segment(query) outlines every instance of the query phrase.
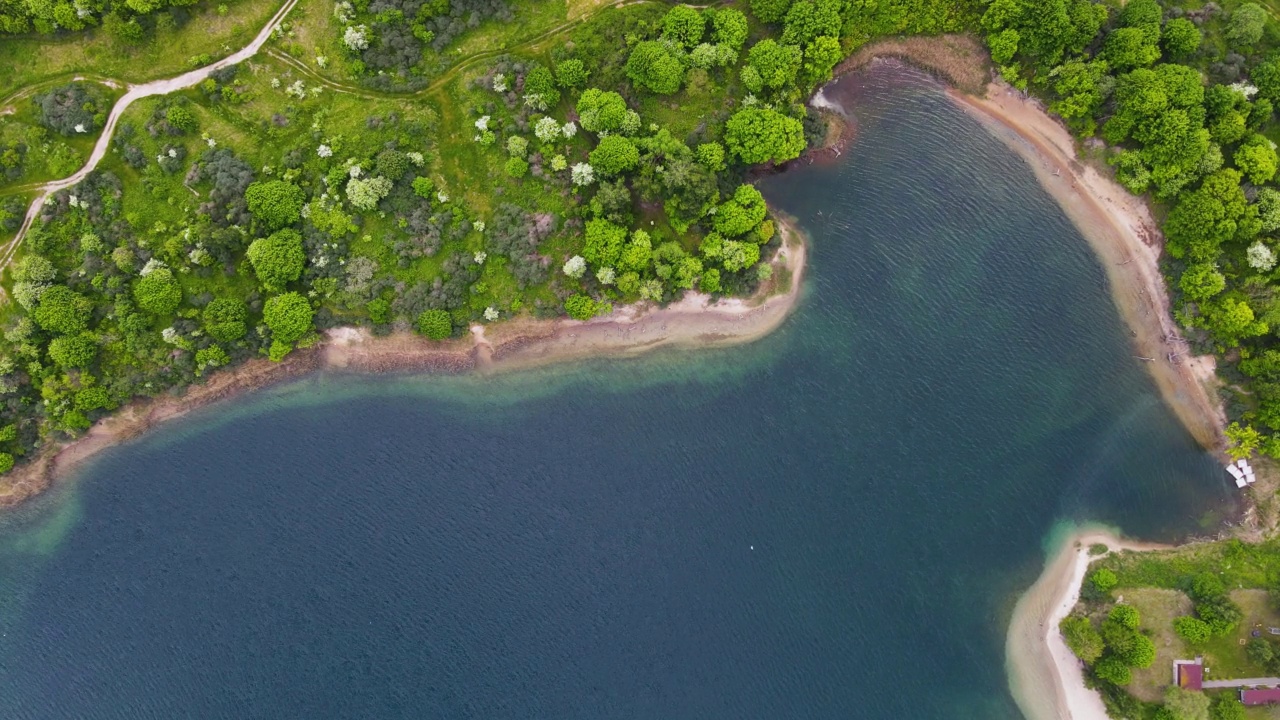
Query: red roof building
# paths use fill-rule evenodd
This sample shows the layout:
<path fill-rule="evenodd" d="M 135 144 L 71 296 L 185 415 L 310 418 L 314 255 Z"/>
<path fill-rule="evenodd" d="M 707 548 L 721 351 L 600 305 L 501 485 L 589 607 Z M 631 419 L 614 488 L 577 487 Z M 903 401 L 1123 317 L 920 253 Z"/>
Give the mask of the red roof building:
<path fill-rule="evenodd" d="M 1280 703 L 1280 688 L 1264 688 L 1260 689 L 1241 689 L 1240 694 L 1240 699 L 1243 704 L 1247 706 L 1257 706 L 1278 703 Z"/>
<path fill-rule="evenodd" d="M 1202 688 L 1203 676 L 1203 665 L 1199 663 L 1182 662 L 1177 664 L 1177 683 L 1179 687 L 1191 691 L 1200 691 Z"/>

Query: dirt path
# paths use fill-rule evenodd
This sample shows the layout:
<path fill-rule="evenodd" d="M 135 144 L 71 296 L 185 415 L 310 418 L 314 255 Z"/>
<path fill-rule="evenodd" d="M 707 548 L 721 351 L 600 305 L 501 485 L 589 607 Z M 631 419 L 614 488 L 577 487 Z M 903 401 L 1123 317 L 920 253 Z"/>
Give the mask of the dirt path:
<path fill-rule="evenodd" d="M 257 53 L 298 0 L 288 0 L 248 45 L 230 56 L 206 66 L 172 78 L 154 81 L 140 85 L 130 86 L 126 92 L 114 105 L 105 123 L 100 136 L 84 166 L 71 176 L 44 184 L 28 210 L 23 222 L 14 238 L 0 250 L 0 269 L 4 268 L 13 258 L 25 235 L 38 215 L 41 207 L 53 193 L 78 183 L 94 170 L 109 149 L 115 127 L 122 115 L 134 101 L 147 97 L 167 94 L 193 86 L 208 78 L 213 72 L 241 62 Z"/>

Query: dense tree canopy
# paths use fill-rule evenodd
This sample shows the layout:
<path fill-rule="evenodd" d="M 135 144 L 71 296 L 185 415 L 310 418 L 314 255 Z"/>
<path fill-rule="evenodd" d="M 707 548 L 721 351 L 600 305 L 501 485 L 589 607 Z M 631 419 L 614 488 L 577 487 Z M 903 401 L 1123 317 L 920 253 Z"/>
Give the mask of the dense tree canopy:
<path fill-rule="evenodd" d="M 248 208 L 256 220 L 269 232 L 299 222 L 302 207 L 305 203 L 305 193 L 300 187 L 284 181 L 272 180 L 272 181 L 251 183 L 245 190 L 245 197 Z"/>
<path fill-rule="evenodd" d="M 805 147 L 803 126 L 799 121 L 772 110 L 763 108 L 748 108 L 739 111 L 730 117 L 725 127 L 725 141 L 730 154 L 742 162 L 752 164 L 771 162 L 780 163 L 798 157 Z"/>
<path fill-rule="evenodd" d="M 259 280 L 268 291 L 281 291 L 287 284 L 298 279 L 302 272 L 305 259 L 302 236 L 296 231 L 289 229 L 282 229 L 265 238 L 257 239 L 250 245 L 246 254 Z"/>

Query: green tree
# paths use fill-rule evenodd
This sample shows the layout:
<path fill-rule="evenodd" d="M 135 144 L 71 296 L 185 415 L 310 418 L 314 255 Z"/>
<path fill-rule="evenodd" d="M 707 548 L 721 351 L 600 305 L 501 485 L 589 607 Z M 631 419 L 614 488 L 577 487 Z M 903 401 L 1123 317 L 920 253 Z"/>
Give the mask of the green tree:
<path fill-rule="evenodd" d="M 447 311 L 439 309 L 423 311 L 417 318 L 417 327 L 420 333 L 434 340 L 442 340 L 447 338 L 453 333 L 453 325 L 451 316 Z"/>
<path fill-rule="evenodd" d="M 1103 639 L 1087 618 L 1082 616 L 1074 615 L 1064 618 L 1060 623 L 1059 628 L 1067 645 L 1078 658 L 1087 664 L 1092 665 L 1101 657 L 1104 647 Z"/>
<path fill-rule="evenodd" d="M 696 160 L 712 172 L 719 172 L 724 170 L 726 166 L 724 146 L 719 143 L 714 142 L 700 144 L 694 151 Z M 1276 194 L 1280 197 L 1280 192 Z"/>
<path fill-rule="evenodd" d="M 1105 98 L 1110 86 L 1109 66 L 1102 60 L 1087 62 L 1080 60 L 1071 60 L 1050 72 L 1053 92 L 1058 97 L 1049 106 L 1050 110 L 1070 123 L 1082 119 L 1087 119 L 1092 130 L 1092 118 L 1097 112 Z"/>
<path fill-rule="evenodd" d="M 1224 432 L 1231 445 L 1227 452 L 1234 459 L 1248 458 L 1258 449 L 1262 441 L 1261 433 L 1250 425 L 1241 426 L 1238 422 L 1233 422 L 1226 428 Z M 1215 618 L 1219 615 L 1216 608 L 1207 604 L 1205 608 L 1213 608 L 1209 611 Z M 1206 598 L 1206 602 L 1214 602 L 1218 597 Z M 1225 624 L 1219 626 L 1225 627 Z"/>
<path fill-rule="evenodd" d="M 767 162 L 781 163 L 798 157 L 805 147 L 803 126 L 801 122 L 770 109 L 752 107 L 740 110 L 730 117 L 725 126 L 725 141 L 730 154 L 746 164 L 757 164 Z"/>
<path fill-rule="evenodd" d="M 1247 48 L 1252 46 L 1261 39 L 1268 15 L 1265 9 L 1254 3 L 1247 3 L 1236 8 L 1232 13 L 1225 29 L 1224 35 L 1233 48 Z"/>
<path fill-rule="evenodd" d="M 159 316 L 168 316 L 175 312 L 182 300 L 181 287 L 169 268 L 155 268 L 149 273 L 139 278 L 133 285 L 133 295 L 139 306 L 146 311 Z"/>
<path fill-rule="evenodd" d="M 766 218 L 767 209 L 763 196 L 755 187 L 745 184 L 738 187 L 729 201 L 717 207 L 713 222 L 716 231 L 726 237 L 737 237 L 751 231 Z"/>
<path fill-rule="evenodd" d="M 271 331 L 274 340 L 287 344 L 295 343 L 312 330 L 313 311 L 307 299 L 297 292 L 289 292 L 268 298 L 263 309 L 263 320 Z"/>
<path fill-rule="evenodd" d="M 1194 301 L 1207 300 L 1223 291 L 1226 284 L 1225 278 L 1212 264 L 1204 263 L 1189 265 L 1184 271 L 1179 281 L 1179 287 L 1188 299 Z"/>
<path fill-rule="evenodd" d="M 528 161 L 521 157 L 513 156 L 506 161 L 504 168 L 506 174 L 513 178 L 523 178 L 528 172 L 530 167 Z"/>
<path fill-rule="evenodd" d="M 791 5 L 792 0 L 751 0 L 750 5 L 752 13 L 757 19 L 764 23 L 776 23 L 782 20 Z"/>
<path fill-rule="evenodd" d="M 603 131 L 614 132 L 622 128 L 628 114 L 628 108 L 621 95 L 613 91 L 603 91 L 596 88 L 589 88 L 582 93 L 576 106 L 582 128 L 590 132 L 599 132 Z"/>
<path fill-rule="evenodd" d="M 82 369 L 87 368 L 92 364 L 98 352 L 98 339 L 91 333 L 85 332 L 73 335 L 63 335 L 55 338 L 49 343 L 48 352 L 51 359 L 59 366 L 65 369 L 78 368 Z"/>
<path fill-rule="evenodd" d="M 248 248 L 246 255 L 252 265 L 259 280 L 268 291 L 280 291 L 289 283 L 299 279 L 305 262 L 305 253 L 301 234 L 291 229 L 282 229 L 267 237 L 255 240 Z"/>
<path fill-rule="evenodd" d="M 301 210 L 305 202 L 305 193 L 301 188 L 291 183 L 279 180 L 252 183 L 245 189 L 245 199 L 249 210 L 257 221 L 269 232 L 298 222 L 301 218 Z"/>
<path fill-rule="evenodd" d="M 706 11 L 710 16 L 712 28 L 712 39 L 715 43 L 727 46 L 736 52 L 740 50 L 748 36 L 748 21 L 742 12 L 734 8 L 711 8 Z"/>
<path fill-rule="evenodd" d="M 841 0 L 795 0 L 786 13 L 784 23 L 783 42 L 789 45 L 806 46 L 819 36 L 838 37 L 841 33 L 843 22 L 841 15 Z"/>
<path fill-rule="evenodd" d="M 1175 686 L 1170 686 L 1164 691 L 1164 705 L 1170 712 L 1175 720 L 1209 720 L 1209 708 L 1210 700 L 1203 692 L 1191 691 Z"/>
<path fill-rule="evenodd" d="M 583 87 L 588 79 L 589 73 L 581 59 L 569 59 L 556 64 L 556 76 L 557 82 L 561 87 L 573 89 Z"/>
<path fill-rule="evenodd" d="M 720 256 L 721 263 L 725 270 L 732 272 L 737 272 L 755 265 L 760 259 L 760 246 L 753 242 L 749 242 L 730 240 L 725 240 L 722 245 Z"/>
<path fill-rule="evenodd" d="M 1127 27 L 1117 29 L 1108 35 L 1104 45 L 1102 56 L 1113 68 L 1124 70 L 1151 65 L 1160 58 L 1160 51 L 1155 42 L 1151 40 L 1146 32 L 1142 28 Z"/>
<path fill-rule="evenodd" d="M 1121 659 L 1113 655 L 1109 655 L 1101 658 L 1094 666 L 1095 675 L 1100 679 L 1113 685 L 1122 686 L 1128 685 L 1132 679 L 1132 674 L 1129 666 Z"/>
<path fill-rule="evenodd" d="M 1240 186 L 1241 174 L 1234 170 L 1220 170 L 1206 178 L 1199 189 L 1183 194 L 1169 215 L 1164 226 L 1168 251 L 1175 258 L 1187 258 L 1196 262 L 1213 262 L 1219 257 L 1221 244 L 1230 240 L 1245 242 L 1251 239 L 1260 231 L 1260 223 L 1257 218 L 1257 208 L 1249 205 Z"/>
<path fill-rule="evenodd" d="M 1165 23 L 1162 36 L 1162 41 L 1167 52 L 1173 57 L 1184 57 L 1190 55 L 1198 50 L 1202 42 L 1202 35 L 1198 27 L 1192 22 L 1184 18 L 1174 18 Z"/>
<path fill-rule="evenodd" d="M 807 81 L 814 84 L 819 84 L 831 79 L 833 68 L 845 56 L 838 40 L 834 37 L 821 36 L 816 38 L 804 49 L 803 72 Z"/>
<path fill-rule="evenodd" d="M 1278 159 L 1276 151 L 1270 140 L 1259 134 L 1251 136 L 1242 143 L 1233 156 L 1233 161 L 1237 168 L 1255 185 L 1260 185 L 1269 181 L 1276 175 Z"/>
<path fill-rule="evenodd" d="M 1228 347 L 1237 346 L 1242 339 L 1264 335 L 1269 331 L 1269 325 L 1265 321 L 1257 319 L 1253 310 L 1245 298 L 1229 294 L 1202 304 L 1201 309 L 1205 326 L 1217 341 Z"/>
<path fill-rule="evenodd" d="M 797 76 L 802 64 L 802 52 L 798 46 L 780 44 L 772 39 L 765 39 L 755 44 L 748 52 L 748 62 L 759 74 L 765 87 L 777 90 L 794 85 Z"/>
<path fill-rule="evenodd" d="M 90 300 L 63 285 L 53 285 L 41 294 L 34 313 L 34 319 L 40 327 L 50 332 L 64 334 L 76 334 L 87 328 L 89 317 L 93 305 Z"/>
<path fill-rule="evenodd" d="M 9 472 L 13 467 L 15 463 L 12 454 L 5 452 L 0 452 L 0 475 Z"/>
<path fill-rule="evenodd" d="M 1187 616 L 1175 618 L 1174 625 L 1174 630 L 1179 637 L 1189 644 L 1194 645 L 1201 645 L 1211 637 L 1211 631 L 1208 625 L 1198 618 Z"/>
<path fill-rule="evenodd" d="M 585 242 L 582 254 L 587 261 L 598 267 L 608 266 L 613 267 L 617 265 L 621 258 L 627 233 L 626 229 L 603 219 L 594 219 L 587 221 L 585 229 Z"/>
<path fill-rule="evenodd" d="M 1275 659 L 1275 650 L 1272 644 L 1264 638 L 1259 637 L 1257 638 L 1251 638 L 1246 645 L 1246 655 L 1249 660 L 1265 668 L 1269 668 Z M 1206 624 L 1205 628 L 1206 640 L 1211 634 Z"/>
<path fill-rule="evenodd" d="M 392 149 L 384 149 L 375 157 L 375 170 L 376 174 L 387 178 L 394 182 L 400 179 L 408 171 L 411 161 L 405 153 Z"/>
<path fill-rule="evenodd" d="M 707 293 L 718 293 L 721 289 L 721 281 L 719 269 L 713 268 L 709 268 L 704 270 L 698 284 L 701 291 Z"/>
<path fill-rule="evenodd" d="M 635 144 L 626 137 L 619 135 L 610 135 L 600 139 L 599 145 L 589 155 L 589 161 L 592 167 L 599 173 L 606 176 L 615 175 L 633 169 L 639 161 L 639 152 Z"/>
<path fill-rule="evenodd" d="M 1118 624 L 1131 630 L 1137 630 L 1140 620 L 1140 616 L 1138 610 L 1131 605 L 1120 604 L 1113 607 L 1109 613 L 1107 620 Z"/>
<path fill-rule="evenodd" d="M 691 49 L 700 43 L 704 34 L 706 24 L 703 15 L 696 9 L 682 5 L 677 5 L 668 11 L 663 20 L 663 35 L 681 44 L 687 49 Z"/>
<path fill-rule="evenodd" d="M 1114 572 L 1107 568 L 1101 568 L 1091 573 L 1088 579 L 1096 591 L 1102 594 L 1108 593 L 1118 585 L 1118 580 Z"/>
<path fill-rule="evenodd" d="M 555 106 L 560 102 L 561 94 L 557 88 L 555 78 L 548 68 L 540 64 L 536 64 L 526 73 L 523 87 L 525 102 L 540 111 L 544 111 Z"/>
<path fill-rule="evenodd" d="M 247 329 L 248 310 L 244 302 L 238 299 L 230 298 L 216 298 L 206 305 L 202 313 L 203 326 L 209 336 L 220 342 L 232 342 L 245 336 Z"/>
<path fill-rule="evenodd" d="M 633 48 L 625 67 L 628 78 L 638 87 L 660 95 L 668 95 L 677 92 L 683 83 L 684 75 L 684 68 L 678 59 L 670 53 L 666 46 L 657 41 L 642 41 Z"/>
<path fill-rule="evenodd" d="M 1210 717 L 1214 720 L 1245 720 L 1245 708 L 1241 701 L 1233 695 L 1227 694 L 1222 694 L 1215 697 L 1210 708 Z"/>
<path fill-rule="evenodd" d="M 1007 28 L 987 36 L 987 41 L 993 61 L 998 65 L 1007 65 L 1017 53 L 1020 36 L 1019 32 L 1013 28 Z"/>

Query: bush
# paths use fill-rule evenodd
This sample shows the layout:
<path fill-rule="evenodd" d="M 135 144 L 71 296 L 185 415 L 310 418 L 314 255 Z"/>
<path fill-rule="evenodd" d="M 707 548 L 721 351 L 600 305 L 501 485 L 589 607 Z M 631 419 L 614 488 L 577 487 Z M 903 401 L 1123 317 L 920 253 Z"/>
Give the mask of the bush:
<path fill-rule="evenodd" d="M 0 452 L 0 474 L 9 472 L 14 467 L 14 458 L 10 453 L 4 452 Z"/>
<path fill-rule="evenodd" d="M 504 169 L 507 175 L 513 178 L 522 178 L 529 172 L 529 164 L 524 158 L 514 156 L 507 159 Z"/>
<path fill-rule="evenodd" d="M 165 112 L 165 118 L 171 126 L 183 132 L 190 132 L 196 129 L 197 125 L 197 121 L 195 117 L 187 108 L 182 105 L 175 104 L 169 106 Z"/>
<path fill-rule="evenodd" d="M 172 314 L 182 301 L 182 292 L 179 283 L 168 268 L 156 268 L 134 282 L 133 295 L 141 308 L 156 315 L 165 316 Z"/>
<path fill-rule="evenodd" d="M 434 309 L 422 312 L 417 319 L 417 327 L 420 333 L 433 340 L 442 340 L 450 337 L 453 331 L 452 317 L 446 310 Z"/>
<path fill-rule="evenodd" d="M 585 85 L 589 76 L 583 62 L 577 59 L 571 59 L 560 62 L 556 67 L 556 76 L 559 86 L 567 88 L 579 88 Z"/>
<path fill-rule="evenodd" d="M 588 296 L 581 294 L 576 294 L 566 299 L 565 304 L 564 303 L 566 312 L 570 318 L 584 321 L 589 319 L 600 313 L 602 309 L 602 304 L 598 303 Z"/>
<path fill-rule="evenodd" d="M 1174 624 L 1175 633 L 1187 643 L 1193 645 L 1200 645 L 1207 641 L 1212 635 L 1210 627 L 1203 621 L 1194 617 L 1184 616 L 1175 619 Z"/>
<path fill-rule="evenodd" d="M 93 132 L 96 128 L 95 121 L 98 109 L 95 101 L 82 84 L 73 83 L 52 89 L 47 93 L 35 96 L 34 100 L 40 111 L 40 120 L 41 124 L 65 136 L 75 136 Z"/>

